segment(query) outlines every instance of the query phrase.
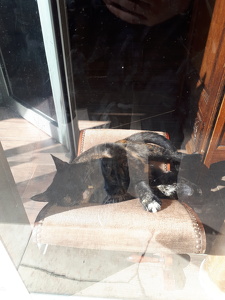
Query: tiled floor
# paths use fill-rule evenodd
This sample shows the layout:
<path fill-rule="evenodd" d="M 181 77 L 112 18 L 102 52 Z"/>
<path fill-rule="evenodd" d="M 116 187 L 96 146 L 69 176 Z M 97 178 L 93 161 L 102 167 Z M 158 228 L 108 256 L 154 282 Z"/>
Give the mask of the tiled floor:
<path fill-rule="evenodd" d="M 204 300 L 211 299 L 201 286 L 199 280 L 199 267 L 205 255 L 192 255 L 190 263 L 183 259 L 178 273 L 167 272 L 161 263 L 155 264 L 150 262 L 140 263 L 132 263 L 129 259 L 130 254 L 123 252 L 102 251 L 51 246 L 38 248 L 31 240 L 27 247 L 18 271 L 30 292 L 93 297 L 129 299 L 200 299 Z M 57 142 L 11 111 L 6 108 L 0 108 L 0 139 L 22 200 L 29 219 L 32 225 L 40 209 L 46 204 L 33 201 L 29 198 L 47 188 L 53 177 L 55 170 L 50 154 L 53 154 L 62 159 L 67 160 L 66 149 Z M 224 166 L 221 162 L 220 168 L 211 169 L 212 192 L 203 207 L 195 206 L 208 228 L 218 229 L 224 216 Z M 178 275 L 177 279 L 171 277 Z"/>
<path fill-rule="evenodd" d="M 0 113 L 0 119 L 2 119 L 0 125 L 0 136 L 2 145 L 14 178 L 19 192 L 31 224 L 34 222 L 37 213 L 44 204 L 29 200 L 33 195 L 43 191 L 43 189 L 47 188 L 55 172 L 55 168 L 50 153 L 66 161 L 67 152 L 65 148 L 47 135 L 20 117 L 15 113 L 5 108 L 1 108 Z"/>

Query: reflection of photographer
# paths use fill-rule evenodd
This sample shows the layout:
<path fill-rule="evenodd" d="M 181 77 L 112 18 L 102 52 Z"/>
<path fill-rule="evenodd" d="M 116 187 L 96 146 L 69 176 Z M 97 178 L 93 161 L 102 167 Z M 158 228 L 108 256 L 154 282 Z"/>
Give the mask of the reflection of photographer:
<path fill-rule="evenodd" d="M 72 50 L 77 108 L 87 108 L 91 119 L 97 118 L 101 120 L 102 116 L 99 111 L 100 106 L 102 111 L 110 109 L 107 116 L 110 120 L 112 127 L 119 127 L 124 123 L 129 124 L 130 121 L 121 115 L 138 114 L 144 116 L 142 121 L 140 121 L 142 129 L 167 131 L 172 139 L 174 131 L 180 131 L 178 116 L 174 113 L 167 113 L 177 111 L 177 101 L 179 96 L 184 64 L 186 57 L 185 43 L 189 22 L 189 0 L 143 0 L 139 1 L 117 0 L 67 0 Z M 112 119 L 112 115 L 117 117 Z"/>
<path fill-rule="evenodd" d="M 121 19 L 129 23 L 136 24 L 143 24 L 148 26 L 152 26 L 160 23 L 165 21 L 170 18 L 187 10 L 188 6 L 189 6 L 190 0 L 103 0 L 110 11 L 115 15 Z"/>

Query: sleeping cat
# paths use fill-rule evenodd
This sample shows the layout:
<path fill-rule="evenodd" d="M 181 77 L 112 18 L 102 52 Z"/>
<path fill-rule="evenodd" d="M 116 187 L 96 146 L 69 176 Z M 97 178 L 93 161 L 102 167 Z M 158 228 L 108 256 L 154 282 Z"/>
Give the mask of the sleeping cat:
<path fill-rule="evenodd" d="M 196 154 L 188 155 L 177 151 L 170 141 L 164 137 L 154 132 L 141 132 L 119 141 L 115 143 L 106 143 L 95 146 L 84 152 L 79 156 L 70 164 L 62 161 L 52 155 L 57 171 L 52 183 L 45 192 L 34 196 L 30 199 L 37 201 L 43 201 L 62 206 L 71 206 L 78 205 L 82 203 L 91 203 L 104 204 L 125 201 L 133 198 L 138 197 L 144 209 L 150 212 L 158 212 L 161 208 L 161 202 L 160 197 L 175 197 L 177 192 L 188 196 L 201 193 L 201 190 L 194 184 L 183 178 L 177 183 L 178 168 L 181 162 L 184 167 L 188 167 L 190 158 L 195 160 L 199 160 L 200 155 Z M 173 170 L 168 172 L 164 172 L 160 169 L 152 165 L 151 161 L 157 161 L 166 163 L 170 163 Z"/>

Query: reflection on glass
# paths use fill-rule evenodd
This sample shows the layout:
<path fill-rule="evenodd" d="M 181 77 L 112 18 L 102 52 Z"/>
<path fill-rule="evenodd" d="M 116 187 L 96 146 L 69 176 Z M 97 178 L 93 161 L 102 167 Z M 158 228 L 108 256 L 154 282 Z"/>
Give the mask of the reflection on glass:
<path fill-rule="evenodd" d="M 185 43 L 189 20 L 189 1 L 168 1 L 171 5 L 165 5 L 164 1 L 139 1 L 137 5 L 135 1 L 104 0 L 82 1 L 67 0 L 67 2 L 75 82 L 76 98 L 79 117 L 79 110 L 86 113 L 86 117 L 83 113 L 80 118 L 109 121 L 106 125 L 115 128 L 158 130 L 166 131 L 170 133 L 172 139 L 182 139 L 181 128 L 181 115 L 177 115 L 185 58 Z"/>
<path fill-rule="evenodd" d="M 8 80 L 9 89 L 12 97 L 29 107 L 33 107 L 50 117 L 56 120 L 56 117 L 48 69 L 45 53 L 41 29 L 38 11 L 37 2 L 34 0 L 29 1 L 13 0 L 15 1 L 0 0 L 0 7 L 1 11 L 0 20 L 0 27 L 1 32 L 0 36 L 1 50 L 1 65 L 5 67 L 5 74 Z"/>

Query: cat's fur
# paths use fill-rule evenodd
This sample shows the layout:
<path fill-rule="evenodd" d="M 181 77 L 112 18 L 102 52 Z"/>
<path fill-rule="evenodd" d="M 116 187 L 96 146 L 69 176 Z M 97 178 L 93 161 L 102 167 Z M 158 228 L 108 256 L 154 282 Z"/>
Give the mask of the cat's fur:
<path fill-rule="evenodd" d="M 178 184 L 177 181 L 178 168 L 181 161 L 188 166 L 190 158 L 199 160 L 199 155 L 195 154 L 189 155 L 178 152 L 169 140 L 158 134 L 151 132 L 141 132 L 133 135 L 126 139 L 113 143 L 106 143 L 98 145 L 86 151 L 79 156 L 70 164 L 64 162 L 52 155 L 57 171 L 52 183 L 45 192 L 32 197 L 34 201 L 44 201 L 63 206 L 71 206 L 78 205 L 83 202 L 104 204 L 109 203 L 118 202 L 138 197 L 145 210 L 153 212 L 158 212 L 161 208 L 161 202 L 160 197 L 175 197 L 176 193 L 184 194 L 186 196 L 201 192 L 197 186 L 183 178 Z M 151 161 L 157 161 L 167 163 L 171 163 L 173 171 L 163 172 L 158 168 L 152 166 Z"/>

